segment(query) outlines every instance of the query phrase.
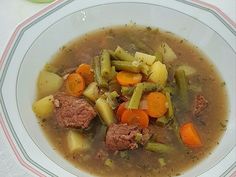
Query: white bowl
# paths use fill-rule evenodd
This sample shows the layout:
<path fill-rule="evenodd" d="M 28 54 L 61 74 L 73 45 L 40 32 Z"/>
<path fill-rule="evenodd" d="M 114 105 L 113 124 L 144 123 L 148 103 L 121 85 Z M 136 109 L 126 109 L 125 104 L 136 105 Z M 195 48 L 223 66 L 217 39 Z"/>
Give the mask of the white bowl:
<path fill-rule="evenodd" d="M 131 21 L 143 25 L 158 27 L 174 33 L 188 40 L 200 48 L 212 61 L 215 64 L 225 81 L 229 99 L 229 120 L 227 129 L 219 145 L 215 149 L 211 155 L 196 166 L 185 172 L 182 176 L 219 176 L 227 172 L 228 168 L 232 168 L 231 165 L 235 164 L 236 156 L 235 143 L 236 145 L 236 115 L 235 111 L 236 105 L 236 84 L 235 75 L 236 77 L 235 31 L 229 26 L 224 26 L 217 18 L 202 10 L 177 1 L 160 3 L 153 0 L 144 1 L 147 3 L 117 3 L 113 0 L 103 0 L 97 3 L 90 1 L 83 2 L 77 1 L 69 1 L 60 3 L 49 12 L 36 19 L 20 30 L 18 35 L 10 51 L 4 64 L 4 68 L 1 78 L 1 93 L 2 107 L 4 118 L 22 156 L 28 163 L 33 165 L 39 173 L 46 174 L 52 176 L 90 176 L 85 172 L 81 171 L 73 166 L 54 150 L 45 137 L 31 108 L 33 102 L 36 94 L 36 82 L 39 72 L 56 51 L 64 44 L 73 39 L 90 31 L 103 27 L 128 23 Z"/>

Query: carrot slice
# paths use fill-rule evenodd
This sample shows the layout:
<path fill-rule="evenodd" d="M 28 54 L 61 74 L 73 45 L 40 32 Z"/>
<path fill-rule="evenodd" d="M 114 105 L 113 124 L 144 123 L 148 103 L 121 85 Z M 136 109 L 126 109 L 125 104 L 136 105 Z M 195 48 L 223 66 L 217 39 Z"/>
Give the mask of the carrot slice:
<path fill-rule="evenodd" d="M 120 104 L 117 110 L 116 115 L 119 121 L 120 121 L 120 120 L 122 116 L 122 115 L 126 109 L 125 104 L 127 103 L 125 102 L 124 102 Z"/>
<path fill-rule="evenodd" d="M 93 73 L 90 65 L 86 64 L 82 64 L 76 69 L 76 73 L 80 74 L 84 79 L 86 85 L 89 85 L 92 81 L 93 83 L 94 78 L 94 74 Z"/>
<path fill-rule="evenodd" d="M 76 73 L 74 73 L 70 74 L 67 78 L 66 83 L 66 89 L 68 93 L 74 96 L 80 96 L 82 93 L 85 87 L 85 83 L 83 78 L 80 74 Z"/>
<path fill-rule="evenodd" d="M 125 86 L 134 85 L 140 82 L 141 82 L 142 78 L 142 75 L 138 73 L 133 73 L 124 71 L 120 71 L 117 75 L 117 80 L 121 86 L 122 85 Z"/>
<path fill-rule="evenodd" d="M 149 122 L 149 118 L 147 114 L 142 110 L 135 109 L 137 110 L 125 110 L 123 114 L 122 113 L 121 122 L 123 123 L 127 123 L 129 125 L 134 125 L 132 124 L 138 125 L 143 128 L 149 127 L 148 126 Z"/>
<path fill-rule="evenodd" d="M 203 145 L 198 133 L 196 129 L 194 128 L 193 123 L 189 122 L 189 123 L 184 124 L 180 127 L 179 132 L 180 130 L 180 136 L 184 144 L 188 146 L 193 148 L 200 147 Z"/>
<path fill-rule="evenodd" d="M 146 98 L 147 100 L 147 109 L 148 115 L 154 118 L 158 118 L 163 116 L 167 111 L 167 99 L 165 95 L 160 92 L 152 92 L 148 94 Z"/>

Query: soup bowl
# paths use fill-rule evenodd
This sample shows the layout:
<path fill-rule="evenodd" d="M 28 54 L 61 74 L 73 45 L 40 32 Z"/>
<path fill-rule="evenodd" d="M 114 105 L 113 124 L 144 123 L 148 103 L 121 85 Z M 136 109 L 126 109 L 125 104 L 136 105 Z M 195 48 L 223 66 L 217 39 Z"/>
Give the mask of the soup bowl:
<path fill-rule="evenodd" d="M 226 84 L 229 108 L 228 113 L 228 123 L 227 128 L 218 145 L 209 156 L 195 166 L 181 174 L 183 176 L 216 176 L 225 175 L 234 167 L 236 158 L 235 140 L 236 130 L 236 121 L 235 116 L 236 100 L 236 59 L 235 30 L 229 25 L 224 24 L 210 13 L 190 4 L 176 1 L 171 2 L 158 2 L 150 0 L 144 2 L 140 1 L 126 1 L 103 0 L 98 2 L 86 1 L 87 2 L 74 1 L 58 2 L 52 9 L 33 20 L 20 30 L 17 37 L 9 51 L 3 64 L 3 69 L 1 77 L 1 89 L 2 113 L 5 121 L 21 155 L 28 165 L 32 165 L 33 170 L 42 175 L 57 176 L 90 176 L 92 175 L 75 167 L 61 156 L 57 151 L 55 151 L 45 136 L 32 110 L 32 104 L 36 97 L 36 82 L 39 72 L 58 50 L 62 46 L 73 39 L 89 32 L 100 28 L 131 23 L 147 26 L 157 27 L 176 34 L 186 39 L 195 45 L 207 55 L 216 67 Z"/>

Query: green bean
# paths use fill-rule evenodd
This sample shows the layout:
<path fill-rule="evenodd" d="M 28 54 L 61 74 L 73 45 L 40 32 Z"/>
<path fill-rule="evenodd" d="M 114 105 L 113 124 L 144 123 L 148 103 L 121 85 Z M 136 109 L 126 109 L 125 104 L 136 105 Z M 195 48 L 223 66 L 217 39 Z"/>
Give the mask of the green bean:
<path fill-rule="evenodd" d="M 116 76 L 117 73 L 114 65 L 113 67 L 112 65 L 110 75 L 108 76 L 108 80 L 113 80 Z"/>
<path fill-rule="evenodd" d="M 115 51 L 115 56 L 119 58 L 120 60 L 127 61 L 135 61 L 134 55 L 133 57 L 130 53 L 127 52 L 119 46 L 118 46 Z"/>
<path fill-rule="evenodd" d="M 94 57 L 93 61 L 93 65 L 95 77 L 95 79 L 99 87 L 107 87 L 108 85 L 108 84 L 105 79 L 101 76 L 101 68 L 100 63 L 101 65 L 100 60 L 100 59 L 97 55 L 96 57 Z"/>
<path fill-rule="evenodd" d="M 112 50 L 107 50 L 110 55 L 112 58 L 112 59 L 119 60 L 116 56 L 114 51 Z"/>
<path fill-rule="evenodd" d="M 156 124 L 159 125 L 163 126 L 169 123 L 169 120 L 164 116 L 161 117 L 156 120 Z"/>
<path fill-rule="evenodd" d="M 139 104 L 142 96 L 143 90 L 143 84 L 139 83 L 140 84 L 137 84 L 136 88 L 135 88 L 129 103 L 128 105 L 128 109 L 137 109 L 139 108 Z"/>
<path fill-rule="evenodd" d="M 139 65 L 136 65 L 132 63 L 134 62 L 126 61 L 113 61 L 111 62 L 112 66 L 115 66 L 116 70 L 118 70 L 127 71 L 135 73 L 139 73 L 140 71 L 141 70 Z"/>
<path fill-rule="evenodd" d="M 110 56 L 107 50 L 103 50 L 101 57 L 101 74 L 103 78 L 106 78 L 110 75 L 111 71 L 111 65 Z"/>
<path fill-rule="evenodd" d="M 168 86 L 164 88 L 163 89 L 164 92 L 169 92 L 171 96 L 172 95 L 175 94 L 176 91 L 175 88 Z"/>
<path fill-rule="evenodd" d="M 122 85 L 121 90 L 122 95 L 132 95 L 135 88 L 136 87 L 127 87 L 123 86 Z"/>
<path fill-rule="evenodd" d="M 159 143 L 152 142 L 148 142 L 145 147 L 146 150 L 154 152 L 164 153 L 168 153 L 174 150 L 173 147 L 163 144 Z"/>
<path fill-rule="evenodd" d="M 144 93 L 154 91 L 159 91 L 163 88 L 162 87 L 155 83 L 147 82 L 141 82 L 143 83 L 139 83 L 143 85 L 143 91 Z M 122 96 L 123 95 L 132 95 L 135 88 L 136 87 L 123 87 L 125 86 L 121 87 Z"/>
<path fill-rule="evenodd" d="M 171 99 L 170 92 L 166 92 L 165 94 L 167 99 L 168 107 L 168 119 L 172 119 L 174 115 L 174 111 L 173 106 Z"/>
<path fill-rule="evenodd" d="M 157 51 L 153 54 L 156 56 L 156 60 L 161 62 L 162 64 L 163 62 L 163 56 L 161 52 Z"/>
<path fill-rule="evenodd" d="M 187 81 L 184 70 L 177 70 L 175 73 L 175 78 L 178 89 L 178 92 L 182 103 L 184 107 L 187 106 L 188 102 L 188 86 Z"/>

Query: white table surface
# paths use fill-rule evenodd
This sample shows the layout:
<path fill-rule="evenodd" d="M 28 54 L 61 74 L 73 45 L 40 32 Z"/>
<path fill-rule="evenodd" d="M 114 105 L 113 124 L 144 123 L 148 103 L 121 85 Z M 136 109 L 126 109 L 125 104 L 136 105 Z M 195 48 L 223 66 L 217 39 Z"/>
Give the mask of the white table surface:
<path fill-rule="evenodd" d="M 31 16 L 45 7 L 49 4 L 40 4 L 32 3 L 26 0 L 0 0 L 0 23 L 1 21 L 0 30 L 0 57 L 2 54 L 10 37 L 18 24 L 22 22 L 25 19 Z M 17 160 L 4 134 L 1 125 L 0 128 L 0 177 L 21 177 L 33 176 L 33 174 L 28 171 L 23 167 L 20 164 Z M 203 1 L 215 5 L 235 22 L 236 22 L 236 0 L 202 0 Z"/>

